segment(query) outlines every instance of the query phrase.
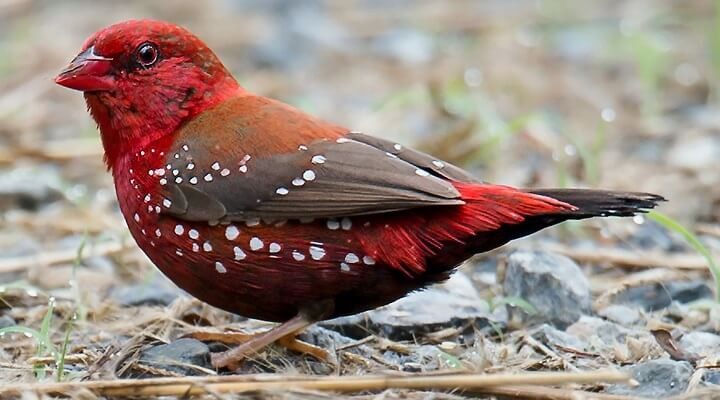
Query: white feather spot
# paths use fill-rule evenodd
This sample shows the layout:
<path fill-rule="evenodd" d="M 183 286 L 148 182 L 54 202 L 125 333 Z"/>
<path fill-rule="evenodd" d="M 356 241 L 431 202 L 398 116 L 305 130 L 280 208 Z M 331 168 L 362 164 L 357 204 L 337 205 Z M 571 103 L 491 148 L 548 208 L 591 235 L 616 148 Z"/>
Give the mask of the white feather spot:
<path fill-rule="evenodd" d="M 436 168 L 440 169 L 444 168 L 445 164 L 441 161 L 437 160 L 433 160 L 432 163 Z"/>
<path fill-rule="evenodd" d="M 313 181 L 316 177 L 316 175 L 314 171 L 310 170 L 305 170 L 302 176 L 306 181 Z"/>
<path fill-rule="evenodd" d="M 188 151 L 189 151 L 189 148 L 187 144 L 184 144 L 182 147 L 183 150 Z"/>
<path fill-rule="evenodd" d="M 212 169 L 216 171 L 218 171 L 220 169 L 220 165 L 218 161 L 214 162 L 211 166 Z"/>
<path fill-rule="evenodd" d="M 344 262 L 340 264 L 340 267 L 341 271 L 345 272 L 349 272 L 350 271 L 350 267 L 346 262 L 345 264 Z"/>
<path fill-rule="evenodd" d="M 283 195 L 283 196 L 288 194 L 289 192 L 289 190 L 287 188 L 283 187 L 278 187 L 280 188 L 276 189 L 276 193 L 279 195 Z"/>
<path fill-rule="evenodd" d="M 298 150 L 303 151 L 304 151 L 308 150 L 308 147 L 304 145 L 300 145 L 298 148 Z"/>
<path fill-rule="evenodd" d="M 176 235 L 182 235 L 184 232 L 184 227 L 182 225 L 178 224 L 177 226 L 176 224 L 174 231 Z"/>
<path fill-rule="evenodd" d="M 146 194 L 146 196 L 144 198 L 144 202 L 146 203 L 150 201 L 151 200 L 151 196 L 150 194 Z"/>
<path fill-rule="evenodd" d="M 205 252 L 209 252 L 212 251 L 213 248 L 210 242 L 209 241 L 205 241 L 202 247 Z"/>
<path fill-rule="evenodd" d="M 416 169 L 414 173 L 420 176 L 425 177 L 429 176 L 429 173 L 426 171 L 422 169 Z"/>
<path fill-rule="evenodd" d="M 402 145 L 398 143 L 395 143 L 393 146 L 393 148 L 397 151 L 401 151 L 402 149 Z"/>
<path fill-rule="evenodd" d="M 208 182 L 211 182 L 213 179 L 212 175 L 209 173 L 204 176 L 204 180 Z"/>
<path fill-rule="evenodd" d="M 347 253 L 347 254 L 344 259 L 346 263 L 352 264 L 357 263 L 361 260 L 359 258 L 356 254 L 352 253 Z"/>
<path fill-rule="evenodd" d="M 164 207 L 169 208 L 170 208 L 172 204 L 171 200 L 167 199 L 163 199 L 163 201 L 162 203 Z"/>
<path fill-rule="evenodd" d="M 227 272 L 227 270 L 224 265 L 220 262 L 215 262 L 215 268 L 218 273 L 222 273 L 223 274 Z"/>
<path fill-rule="evenodd" d="M 195 164 L 191 162 L 187 164 L 186 169 L 189 170 L 193 170 L 195 168 Z"/>
<path fill-rule="evenodd" d="M 165 178 L 161 178 L 159 181 L 160 184 L 162 185 L 166 185 L 167 183 L 167 179 Z"/>
<path fill-rule="evenodd" d="M 336 230 L 340 228 L 340 222 L 334 219 L 328 219 L 326 223 L 327 228 L 331 230 Z"/>
<path fill-rule="evenodd" d="M 173 169 L 172 172 L 173 176 L 178 176 L 179 174 L 179 170 L 177 169 Z"/>
<path fill-rule="evenodd" d="M 140 217 L 139 214 L 135 213 L 133 217 L 136 222 L 139 222 L 140 221 Z"/>
<path fill-rule="evenodd" d="M 161 230 L 158 227 L 155 231 L 156 238 L 157 236 L 158 238 L 162 236 Z"/>
<path fill-rule="evenodd" d="M 226 228 L 225 232 L 225 236 L 227 240 L 234 240 L 239 236 L 240 232 L 238 228 L 234 225 L 228 225 Z"/>
<path fill-rule="evenodd" d="M 293 250 L 292 255 L 293 259 L 297 261 L 302 261 L 305 259 L 305 255 L 302 253 L 296 250 Z"/>
<path fill-rule="evenodd" d="M 250 247 L 251 250 L 256 251 L 261 249 L 265 246 L 264 245 L 263 241 L 257 237 L 252 237 L 249 243 Z"/>
<path fill-rule="evenodd" d="M 241 165 L 239 168 L 239 172 L 244 173 L 245 173 L 249 170 L 248 169 L 247 165 Z"/>
<path fill-rule="evenodd" d="M 281 248 L 281 245 L 277 243 L 273 242 L 269 244 L 269 252 L 272 253 L 276 253 L 280 252 Z"/>
<path fill-rule="evenodd" d="M 323 258 L 326 254 L 326 252 L 324 248 L 316 246 L 310 246 L 309 248 L 309 252 L 311 256 L 314 260 L 319 260 Z"/>
<path fill-rule="evenodd" d="M 347 143 L 351 141 L 350 139 L 344 138 L 338 138 L 336 141 L 336 143 Z"/>
<path fill-rule="evenodd" d="M 377 262 L 372 257 L 368 256 L 364 256 L 363 259 L 362 258 L 364 264 L 369 265 L 373 265 Z"/>
<path fill-rule="evenodd" d="M 226 168 L 225 168 L 221 170 L 220 175 L 224 177 L 229 175 L 230 174 L 230 170 Z"/>
<path fill-rule="evenodd" d="M 321 155 L 316 155 L 312 157 L 311 162 L 314 164 L 324 164 L 326 161 L 327 160 L 325 156 Z"/>
<path fill-rule="evenodd" d="M 292 184 L 295 186 L 301 186 L 305 184 L 305 181 L 301 178 L 296 178 L 292 180 Z"/>
<path fill-rule="evenodd" d="M 181 258 L 183 255 L 183 253 L 181 249 L 176 249 L 175 251 L 176 255 L 180 256 Z"/>
<path fill-rule="evenodd" d="M 197 177 L 191 177 L 189 181 L 190 183 L 194 185 L 198 183 L 198 181 Z"/>
<path fill-rule="evenodd" d="M 197 243 L 192 243 L 192 251 L 197 253 L 198 251 L 199 253 L 200 247 Z"/>
<path fill-rule="evenodd" d="M 341 226 L 343 230 L 350 230 L 352 226 L 352 222 L 350 218 L 346 217 L 343 217 L 341 221 Z"/>
<path fill-rule="evenodd" d="M 199 233 L 198 231 L 194 229 L 190 229 L 188 232 L 188 236 L 192 239 L 198 239 L 199 237 Z"/>
<path fill-rule="evenodd" d="M 235 260 L 242 260 L 246 258 L 246 253 L 239 247 L 236 246 L 233 248 Z"/>
<path fill-rule="evenodd" d="M 177 177 L 175 180 L 175 182 L 179 184 L 182 183 L 183 179 L 181 177 Z"/>

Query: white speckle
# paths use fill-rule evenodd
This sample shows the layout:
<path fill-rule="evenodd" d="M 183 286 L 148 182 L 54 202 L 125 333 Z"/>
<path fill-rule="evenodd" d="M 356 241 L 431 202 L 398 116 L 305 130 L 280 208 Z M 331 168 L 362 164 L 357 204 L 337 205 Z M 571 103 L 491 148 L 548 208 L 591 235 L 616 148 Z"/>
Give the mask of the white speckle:
<path fill-rule="evenodd" d="M 239 172 L 244 173 L 246 173 L 248 169 L 247 165 L 241 165 L 239 168 Z"/>
<path fill-rule="evenodd" d="M 328 219 L 326 223 L 328 229 L 332 230 L 336 230 L 340 228 L 340 222 L 334 219 Z"/>
<path fill-rule="evenodd" d="M 384 153 L 389 157 L 392 158 L 399 158 L 396 155 L 389 152 Z"/>
<path fill-rule="evenodd" d="M 158 238 L 162 236 L 161 230 L 158 227 L 155 231 L 156 238 L 157 236 Z"/>
<path fill-rule="evenodd" d="M 197 177 L 191 177 L 189 181 L 190 183 L 194 185 L 197 184 L 198 180 Z"/>
<path fill-rule="evenodd" d="M 221 170 L 220 175 L 224 177 L 229 175 L 230 174 L 230 170 L 226 168 L 225 168 Z"/>
<path fill-rule="evenodd" d="M 305 181 L 301 178 L 295 178 L 294 180 L 293 178 L 292 184 L 295 186 L 301 186 L 305 184 Z"/>
<path fill-rule="evenodd" d="M 323 242 L 311 241 L 310 244 L 318 246 L 323 246 L 324 244 Z"/>
<path fill-rule="evenodd" d="M 192 248 L 193 252 L 199 252 L 200 248 L 198 244 L 196 243 L 192 243 Z"/>
<path fill-rule="evenodd" d="M 163 199 L 163 203 L 162 203 L 164 207 L 168 208 L 171 207 L 172 203 L 169 199 Z"/>
<path fill-rule="evenodd" d="M 143 236 L 146 236 L 146 231 L 145 229 L 141 229 L 141 232 Z"/>
<path fill-rule="evenodd" d="M 352 222 L 350 218 L 346 217 L 343 217 L 341 221 L 341 226 L 343 230 L 350 230 L 352 226 Z"/>
<path fill-rule="evenodd" d="M 374 265 L 376 262 L 372 257 L 368 256 L 364 256 L 363 259 L 362 258 L 364 264 L 369 265 Z"/>
<path fill-rule="evenodd" d="M 338 138 L 336 141 L 336 143 L 347 143 L 351 141 L 350 139 L 344 138 Z"/>
<path fill-rule="evenodd" d="M 256 251 L 262 249 L 264 246 L 264 242 L 257 237 L 252 237 L 249 243 L 250 247 L 251 250 Z"/>
<path fill-rule="evenodd" d="M 179 159 L 180 157 L 181 156 L 177 153 L 175 153 L 174 156 L 175 159 Z"/>
<path fill-rule="evenodd" d="M 175 228 L 174 231 L 176 234 L 177 235 L 182 235 L 184 232 L 184 227 L 182 225 L 178 224 Z"/>
<path fill-rule="evenodd" d="M 161 168 L 159 168 L 155 170 L 155 175 L 162 176 L 166 175 L 165 174 L 165 169 Z"/>
<path fill-rule="evenodd" d="M 349 272 L 350 270 L 350 266 L 344 262 L 340 264 L 340 267 L 341 271 L 345 272 Z"/>
<path fill-rule="evenodd" d="M 199 233 L 198 231 L 194 229 L 190 229 L 188 233 L 189 237 L 192 239 L 198 239 L 199 237 Z"/>
<path fill-rule="evenodd" d="M 154 207 L 156 213 L 159 214 L 160 214 L 161 210 L 161 208 L 160 207 L 156 205 L 155 208 Z"/>
<path fill-rule="evenodd" d="M 311 246 L 310 245 L 309 250 L 311 257 L 315 260 L 319 260 L 323 258 L 326 254 L 324 248 L 316 246 Z"/>
<path fill-rule="evenodd" d="M 153 211 L 153 207 L 152 205 L 148 205 L 148 213 L 154 212 Z"/>
<path fill-rule="evenodd" d="M 245 221 L 246 226 L 250 227 L 259 225 L 260 223 L 260 219 L 258 218 L 252 218 Z"/>
<path fill-rule="evenodd" d="M 292 255 L 293 259 L 294 259 L 297 261 L 302 261 L 305 259 L 305 255 L 300 252 L 296 250 L 293 250 Z"/>
<path fill-rule="evenodd" d="M 212 175 L 209 173 L 204 176 L 204 180 L 208 182 L 211 182 L 213 179 Z"/>
<path fill-rule="evenodd" d="M 348 253 L 345 257 L 345 262 L 351 264 L 357 263 L 361 260 L 359 258 L 356 254 L 352 253 Z"/>
<path fill-rule="evenodd" d="M 310 170 L 305 170 L 302 176 L 306 181 L 313 181 L 316 177 L 316 175 L 314 171 Z"/>
<path fill-rule="evenodd" d="M 437 160 L 433 160 L 432 163 L 436 168 L 440 169 L 444 168 L 445 164 L 441 161 Z"/>
<path fill-rule="evenodd" d="M 154 175 L 154 171 L 152 170 L 148 170 L 148 174 L 149 176 L 153 176 Z"/>
<path fill-rule="evenodd" d="M 269 252 L 272 253 L 278 253 L 281 249 L 281 245 L 277 243 L 273 242 L 269 244 Z"/>
<path fill-rule="evenodd" d="M 182 147 L 183 150 L 188 151 L 189 151 L 189 148 L 187 144 L 184 144 Z"/>
<path fill-rule="evenodd" d="M 138 222 L 140 221 L 140 218 L 138 214 L 136 213 L 135 213 L 133 218 L 134 218 L 135 221 Z"/>
<path fill-rule="evenodd" d="M 183 179 L 181 177 L 177 177 L 175 180 L 175 182 L 179 184 L 182 183 Z"/>
<path fill-rule="evenodd" d="M 227 272 L 227 270 L 224 265 L 220 262 L 215 262 L 215 268 L 218 273 L 223 273 L 223 274 Z"/>
<path fill-rule="evenodd" d="M 214 162 L 211 166 L 212 169 L 216 171 L 220 169 L 220 165 L 218 161 Z"/>
<path fill-rule="evenodd" d="M 393 148 L 397 151 L 401 151 L 402 149 L 402 145 L 401 145 L 397 143 L 396 142 L 393 146 Z"/>
<path fill-rule="evenodd" d="M 186 169 L 189 170 L 193 170 L 195 168 L 195 164 L 191 162 L 187 164 Z"/>
<path fill-rule="evenodd" d="M 308 147 L 304 145 L 300 145 L 298 148 L 298 150 L 303 151 L 304 151 L 308 150 Z"/>
<path fill-rule="evenodd" d="M 235 260 L 242 260 L 246 258 L 246 253 L 239 247 L 236 246 L 233 248 Z"/>
<path fill-rule="evenodd" d="M 162 185 L 166 185 L 167 183 L 167 179 L 165 178 L 161 178 L 159 182 Z"/>
<path fill-rule="evenodd" d="M 289 191 L 287 188 L 283 187 L 278 187 L 280 188 L 276 189 L 276 193 L 279 195 L 286 195 L 290 192 Z"/>
<path fill-rule="evenodd" d="M 425 177 L 429 176 L 429 173 L 426 171 L 422 169 L 416 169 L 414 173 L 420 176 Z"/>
<path fill-rule="evenodd" d="M 177 253 L 175 254 L 181 257 L 183 256 L 183 252 L 179 249 L 176 249 L 175 253 Z"/>
<path fill-rule="evenodd" d="M 251 159 L 251 156 L 246 154 L 241 161 L 243 163 L 245 163 Z"/>
<path fill-rule="evenodd" d="M 140 153 L 141 156 L 144 156 L 145 155 L 145 151 L 143 150 L 141 150 Z"/>
<path fill-rule="evenodd" d="M 324 164 L 326 161 L 327 160 L 325 156 L 321 155 L 316 155 L 312 157 L 311 162 L 314 164 Z"/>
<path fill-rule="evenodd" d="M 205 241 L 202 247 L 205 252 L 209 252 L 213 250 L 211 243 L 209 241 Z"/>
<path fill-rule="evenodd" d="M 225 237 L 229 240 L 234 240 L 239 236 L 240 232 L 238 228 L 236 226 L 232 225 L 228 225 L 226 228 L 225 233 Z"/>
<path fill-rule="evenodd" d="M 151 196 L 150 194 L 146 194 L 146 196 L 144 198 L 144 202 L 146 203 L 150 201 L 151 200 Z"/>
<path fill-rule="evenodd" d="M 177 169 L 173 169 L 172 172 L 173 176 L 178 176 L 179 174 L 179 170 Z"/>

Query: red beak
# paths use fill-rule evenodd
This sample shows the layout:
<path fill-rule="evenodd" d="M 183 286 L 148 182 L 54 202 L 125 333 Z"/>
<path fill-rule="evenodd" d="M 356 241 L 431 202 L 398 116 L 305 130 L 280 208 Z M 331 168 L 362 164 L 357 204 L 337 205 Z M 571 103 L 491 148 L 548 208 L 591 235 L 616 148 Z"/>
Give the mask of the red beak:
<path fill-rule="evenodd" d="M 94 53 L 94 47 L 90 47 L 73 59 L 69 65 L 63 70 L 58 75 L 55 79 L 55 83 L 69 88 L 86 92 L 93 91 L 103 91 L 112 90 L 115 86 L 114 77 L 108 73 L 112 70 L 111 58 L 99 56 Z"/>

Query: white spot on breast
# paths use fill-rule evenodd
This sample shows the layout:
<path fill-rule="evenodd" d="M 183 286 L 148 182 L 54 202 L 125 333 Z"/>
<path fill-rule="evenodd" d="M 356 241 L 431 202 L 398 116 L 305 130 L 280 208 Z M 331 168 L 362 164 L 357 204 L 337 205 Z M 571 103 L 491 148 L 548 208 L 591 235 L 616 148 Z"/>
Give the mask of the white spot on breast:
<path fill-rule="evenodd" d="M 293 250 L 292 255 L 293 259 L 297 261 L 302 261 L 305 259 L 305 255 L 302 253 L 296 250 Z"/>
<path fill-rule="evenodd" d="M 323 258 L 326 254 L 326 252 L 324 248 L 316 246 L 310 246 L 309 248 L 309 252 L 311 256 L 314 260 L 319 260 Z"/>
<path fill-rule="evenodd" d="M 197 184 L 198 180 L 197 177 L 191 177 L 189 181 L 190 183 L 194 185 Z"/>
<path fill-rule="evenodd" d="M 176 224 L 174 231 L 176 235 L 182 235 L 184 232 L 184 227 L 182 225 L 178 224 L 177 226 Z"/>
<path fill-rule="evenodd" d="M 249 170 L 248 169 L 247 165 L 241 165 L 239 168 L 239 172 L 244 173 L 245 173 Z"/>
<path fill-rule="evenodd" d="M 420 176 L 425 177 L 429 176 L 429 173 L 426 171 L 422 169 L 416 169 L 414 173 Z"/>
<path fill-rule="evenodd" d="M 145 151 L 143 150 L 141 150 L 139 154 L 141 155 L 139 156 L 144 156 L 145 155 Z"/>
<path fill-rule="evenodd" d="M 295 178 L 292 180 L 292 184 L 295 186 L 301 186 L 305 184 L 305 181 L 301 178 Z"/>
<path fill-rule="evenodd" d="M 158 238 L 162 236 L 161 230 L 158 227 L 155 231 L 156 238 L 157 236 Z"/>
<path fill-rule="evenodd" d="M 340 222 L 334 219 L 328 219 L 326 223 L 328 229 L 332 230 L 336 230 L 340 228 Z"/>
<path fill-rule="evenodd" d="M 303 174 L 302 177 L 307 181 L 313 181 L 316 177 L 316 175 L 314 171 L 310 170 L 306 170 Z"/>
<path fill-rule="evenodd" d="M 239 236 L 240 232 L 238 228 L 236 226 L 232 225 L 228 225 L 226 228 L 225 233 L 225 237 L 229 240 L 234 240 Z"/>
<path fill-rule="evenodd" d="M 183 179 L 181 177 L 177 177 L 175 180 L 176 183 L 178 184 L 182 183 Z"/>
<path fill-rule="evenodd" d="M 199 237 L 199 233 L 198 231 L 194 229 L 190 229 L 188 233 L 188 236 L 192 239 L 198 239 Z"/>
<path fill-rule="evenodd" d="M 189 148 L 187 144 L 184 144 L 182 147 L 183 150 L 188 151 L 189 151 Z"/>
<path fill-rule="evenodd" d="M 220 165 L 218 161 L 214 162 L 211 166 L 212 169 L 216 171 L 220 169 Z"/>
<path fill-rule="evenodd" d="M 152 170 L 148 170 L 148 174 L 149 176 L 153 176 L 154 175 L 154 171 Z"/>
<path fill-rule="evenodd" d="M 283 187 L 278 187 L 280 188 L 276 189 L 276 193 L 279 195 L 286 195 L 290 192 L 289 191 L 287 188 Z"/>
<path fill-rule="evenodd" d="M 135 213 L 133 217 L 136 222 L 139 222 L 140 220 L 139 214 Z"/>
<path fill-rule="evenodd" d="M 213 179 L 212 175 L 209 173 L 204 176 L 204 180 L 208 182 L 211 182 Z"/>
<path fill-rule="evenodd" d="M 155 170 L 155 175 L 160 176 L 164 176 L 165 174 L 165 169 L 161 168 L 159 168 Z"/>
<path fill-rule="evenodd" d="M 321 155 L 316 155 L 312 157 L 311 162 L 314 164 L 324 164 L 326 161 L 327 160 L 325 156 Z"/>
<path fill-rule="evenodd" d="M 277 243 L 273 242 L 269 244 L 269 252 L 272 253 L 278 253 L 281 249 L 281 245 Z"/>
<path fill-rule="evenodd" d="M 169 199 L 163 199 L 163 206 L 167 208 L 171 207 L 172 203 Z"/>
<path fill-rule="evenodd" d="M 235 260 L 242 260 L 246 258 L 246 253 L 239 247 L 236 246 L 233 248 Z"/>
<path fill-rule="evenodd" d="M 150 194 L 146 194 L 146 196 L 144 198 L 144 202 L 146 203 L 150 201 L 151 200 L 151 196 Z"/>
<path fill-rule="evenodd" d="M 432 163 L 436 168 L 441 169 L 446 165 L 441 161 L 435 159 Z"/>
<path fill-rule="evenodd" d="M 352 222 L 350 218 L 346 217 L 343 217 L 341 221 L 341 226 L 343 230 L 350 230 L 352 226 Z"/>
<path fill-rule="evenodd" d="M 141 232 L 143 236 L 146 236 L 146 231 L 145 229 L 141 229 Z"/>
<path fill-rule="evenodd" d="M 159 182 L 162 185 L 166 185 L 167 183 L 167 179 L 165 178 L 161 178 Z"/>
<path fill-rule="evenodd" d="M 174 156 L 175 159 L 179 159 L 180 157 L 181 156 L 177 153 L 175 153 Z"/>
<path fill-rule="evenodd" d="M 178 176 L 179 174 L 179 170 L 177 169 L 173 169 L 172 172 L 173 176 Z"/>
<path fill-rule="evenodd" d="M 369 265 L 374 265 L 376 262 L 372 257 L 368 256 L 364 256 L 363 259 L 362 258 L 364 264 Z"/>
<path fill-rule="evenodd" d="M 227 270 L 224 265 L 220 262 L 215 262 L 215 268 L 218 273 L 223 273 L 223 274 L 227 272 Z"/>
<path fill-rule="evenodd" d="M 213 250 L 211 243 L 209 241 L 205 241 L 202 246 L 204 251 L 207 252 L 209 252 Z"/>
<path fill-rule="evenodd" d="M 195 168 L 195 164 L 191 162 L 187 164 L 186 169 L 189 170 L 193 170 Z"/>
<path fill-rule="evenodd" d="M 262 249 L 264 246 L 264 242 L 257 237 L 252 237 L 249 243 L 250 247 L 251 250 L 256 251 Z"/>
<path fill-rule="evenodd" d="M 347 254 L 344 259 L 346 263 L 352 264 L 357 263 L 361 260 L 359 258 L 356 254 L 352 253 L 347 253 Z"/>
<path fill-rule="evenodd" d="M 398 144 L 400 143 L 395 143 L 393 146 L 393 148 L 397 151 L 401 151 L 402 149 L 402 145 Z"/>
<path fill-rule="evenodd" d="M 180 256 L 181 258 L 183 255 L 183 253 L 181 249 L 176 249 L 175 251 L 176 255 Z"/>
<path fill-rule="evenodd" d="M 200 248 L 200 246 L 196 243 L 192 243 L 192 251 L 195 252 L 199 252 Z"/>
<path fill-rule="evenodd" d="M 162 209 L 158 206 L 155 206 L 154 209 L 157 214 L 160 214 L 161 210 Z"/>
<path fill-rule="evenodd" d="M 224 177 L 229 175 L 230 174 L 230 170 L 226 168 L 225 168 L 221 170 L 220 175 Z"/>
<path fill-rule="evenodd" d="M 341 271 L 345 272 L 349 272 L 350 270 L 350 266 L 344 262 L 340 264 L 340 267 Z"/>

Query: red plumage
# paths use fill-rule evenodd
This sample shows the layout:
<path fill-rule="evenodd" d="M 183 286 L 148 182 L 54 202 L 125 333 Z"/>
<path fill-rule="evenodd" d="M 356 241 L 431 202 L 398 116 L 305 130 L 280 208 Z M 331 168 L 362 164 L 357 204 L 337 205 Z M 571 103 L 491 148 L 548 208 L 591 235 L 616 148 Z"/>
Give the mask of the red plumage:
<path fill-rule="evenodd" d="M 610 215 L 628 216 L 655 206 L 659 195 L 585 190 L 524 190 L 480 182 L 461 169 L 411 149 L 319 120 L 287 105 L 244 91 L 208 47 L 185 29 L 159 21 L 130 21 L 105 28 L 86 40 L 81 53 L 57 79 L 58 84 L 84 91 L 90 112 L 99 125 L 108 166 L 113 175 L 121 210 L 138 245 L 167 276 L 189 293 L 217 307 L 249 317 L 282 322 L 301 314 L 307 321 L 361 312 L 393 301 L 413 290 L 444 279 L 465 259 L 564 220 Z M 322 309 L 308 318 L 306 311 L 320 304 Z"/>

